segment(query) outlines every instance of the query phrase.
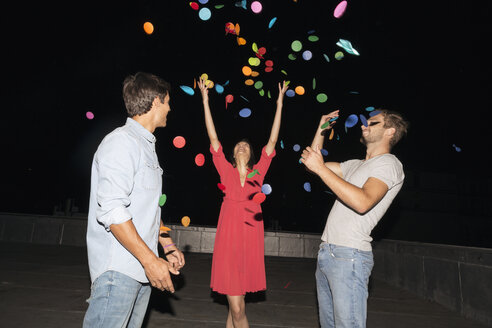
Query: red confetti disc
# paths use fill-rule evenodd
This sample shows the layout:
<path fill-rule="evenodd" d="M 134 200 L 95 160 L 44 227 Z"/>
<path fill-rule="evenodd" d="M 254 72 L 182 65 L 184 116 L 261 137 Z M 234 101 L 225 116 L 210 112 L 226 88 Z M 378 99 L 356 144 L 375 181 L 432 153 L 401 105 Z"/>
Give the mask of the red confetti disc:
<path fill-rule="evenodd" d="M 195 164 L 198 166 L 203 166 L 205 162 L 205 158 L 203 154 L 201 153 L 200 153 L 196 155 L 195 160 Z"/>
<path fill-rule="evenodd" d="M 186 142 L 185 138 L 181 136 L 178 136 L 173 139 L 173 143 L 176 148 L 183 148 L 185 146 Z"/>
<path fill-rule="evenodd" d="M 220 190 L 224 191 L 226 188 L 222 183 L 218 183 L 217 186 Z"/>
<path fill-rule="evenodd" d="M 252 200 L 258 204 L 261 204 L 266 199 L 266 195 L 265 194 L 260 192 L 261 193 L 258 193 L 254 195 Z"/>

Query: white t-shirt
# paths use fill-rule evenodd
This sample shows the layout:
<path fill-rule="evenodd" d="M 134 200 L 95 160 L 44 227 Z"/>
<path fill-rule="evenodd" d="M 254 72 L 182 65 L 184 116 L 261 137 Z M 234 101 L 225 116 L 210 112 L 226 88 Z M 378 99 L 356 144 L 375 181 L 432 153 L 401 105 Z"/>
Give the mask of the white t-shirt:
<path fill-rule="evenodd" d="M 403 183 L 404 177 L 403 166 L 396 156 L 389 154 L 384 154 L 372 158 L 368 160 L 349 160 L 340 164 L 344 180 L 358 187 L 362 187 L 371 176 L 384 182 L 388 187 L 388 191 L 380 201 L 369 211 L 361 215 L 347 206 L 338 199 L 335 202 L 328 216 L 324 231 L 321 239 L 327 243 L 359 249 L 365 251 L 372 251 L 371 243 L 372 239 L 370 233 L 384 214 L 401 188 Z"/>

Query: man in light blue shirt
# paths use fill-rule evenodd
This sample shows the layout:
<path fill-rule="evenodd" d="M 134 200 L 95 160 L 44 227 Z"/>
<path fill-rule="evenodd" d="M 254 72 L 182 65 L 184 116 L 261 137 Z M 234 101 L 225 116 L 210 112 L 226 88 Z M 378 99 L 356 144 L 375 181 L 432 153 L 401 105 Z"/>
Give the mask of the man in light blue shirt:
<path fill-rule="evenodd" d="M 87 235 L 87 245 L 90 275 L 92 283 L 88 309 L 84 319 L 84 327 L 141 327 L 150 296 L 151 286 L 174 293 L 170 272 L 177 275 L 185 263 L 183 254 L 176 246 L 168 235 L 159 236 L 162 223 L 159 202 L 162 190 L 162 170 L 159 164 L 155 148 L 156 139 L 153 133 L 157 127 L 165 127 L 170 106 L 169 84 L 155 75 L 139 72 L 126 78 L 123 84 L 123 96 L 128 115 L 125 125 L 114 130 L 105 137 L 95 153 L 92 165 L 90 198 Z M 158 256 L 158 242 L 162 245 L 166 253 L 167 262 Z"/>

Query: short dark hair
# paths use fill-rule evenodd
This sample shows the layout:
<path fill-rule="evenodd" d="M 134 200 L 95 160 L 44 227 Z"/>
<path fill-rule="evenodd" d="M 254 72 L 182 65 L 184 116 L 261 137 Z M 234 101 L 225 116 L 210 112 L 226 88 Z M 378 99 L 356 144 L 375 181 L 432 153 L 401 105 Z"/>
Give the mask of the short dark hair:
<path fill-rule="evenodd" d="M 253 167 L 256 163 L 256 161 L 252 145 L 250 141 L 246 138 L 242 138 L 244 139 L 239 140 L 234 146 L 241 142 L 245 142 L 249 145 L 250 151 L 250 158 L 247 164 L 247 165 L 249 169 L 253 169 Z M 234 157 L 234 147 L 233 149 L 230 156 L 230 162 L 232 163 L 233 167 L 236 167 L 236 161 Z"/>
<path fill-rule="evenodd" d="M 385 109 L 378 109 L 384 117 L 384 128 L 394 128 L 395 132 L 393 136 L 390 141 L 390 145 L 391 149 L 395 145 L 400 141 L 402 137 L 406 135 L 409 127 L 409 122 L 405 120 L 401 114 L 397 112 Z"/>
<path fill-rule="evenodd" d="M 141 72 L 137 72 L 136 74 L 127 76 L 123 83 L 123 97 L 126 109 L 129 117 L 145 114 L 151 109 L 154 99 L 158 96 L 162 103 L 163 103 L 166 96 L 170 91 L 170 84 L 159 77 L 149 73 Z"/>

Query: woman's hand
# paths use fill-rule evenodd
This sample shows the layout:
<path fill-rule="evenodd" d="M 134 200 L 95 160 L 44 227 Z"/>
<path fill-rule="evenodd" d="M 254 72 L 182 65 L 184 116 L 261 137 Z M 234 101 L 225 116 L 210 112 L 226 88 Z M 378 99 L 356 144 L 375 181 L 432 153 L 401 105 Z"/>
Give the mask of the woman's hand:
<path fill-rule="evenodd" d="M 282 84 L 278 83 L 279 95 L 277 101 L 277 105 L 278 103 L 282 104 L 283 103 L 283 99 L 286 91 L 288 90 L 288 86 L 284 80 Z"/>
<path fill-rule="evenodd" d="M 198 84 L 201 94 L 203 101 L 209 102 L 208 101 L 208 88 L 205 84 L 205 82 L 201 77 L 198 82 Z"/>

